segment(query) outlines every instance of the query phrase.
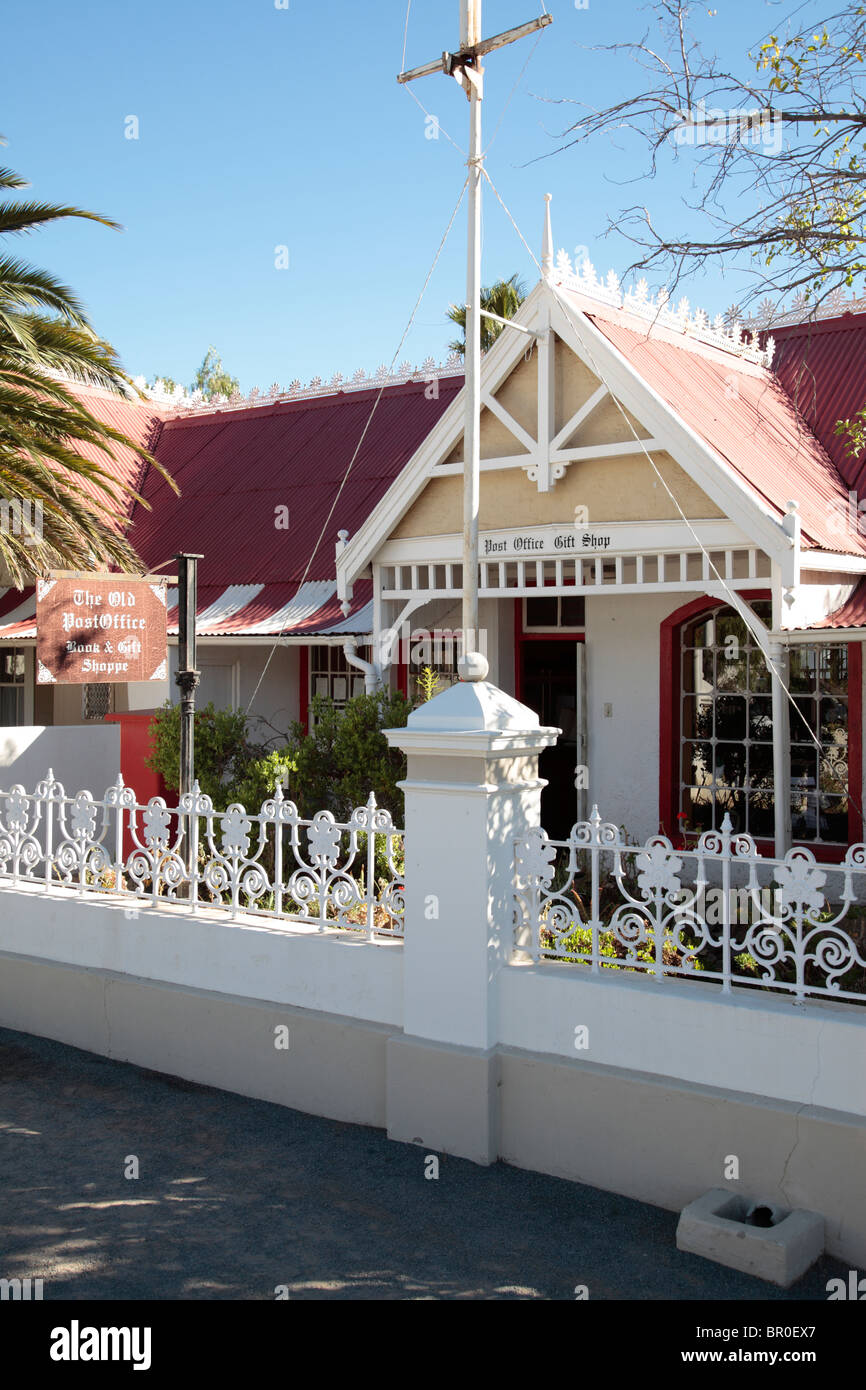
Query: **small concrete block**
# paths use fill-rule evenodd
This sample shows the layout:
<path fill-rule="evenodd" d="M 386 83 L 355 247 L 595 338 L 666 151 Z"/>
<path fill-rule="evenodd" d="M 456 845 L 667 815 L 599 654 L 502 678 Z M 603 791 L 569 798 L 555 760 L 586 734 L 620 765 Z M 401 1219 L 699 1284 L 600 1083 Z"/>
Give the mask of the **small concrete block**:
<path fill-rule="evenodd" d="M 677 1227 L 676 1244 L 678 1249 L 693 1253 L 785 1288 L 789 1287 L 824 1253 L 824 1218 L 821 1214 L 804 1210 L 789 1211 L 770 1202 L 762 1203 L 750 1200 L 725 1189 L 713 1189 L 684 1208 Z M 762 1206 L 771 1225 L 748 1225 L 746 1218 Z"/>

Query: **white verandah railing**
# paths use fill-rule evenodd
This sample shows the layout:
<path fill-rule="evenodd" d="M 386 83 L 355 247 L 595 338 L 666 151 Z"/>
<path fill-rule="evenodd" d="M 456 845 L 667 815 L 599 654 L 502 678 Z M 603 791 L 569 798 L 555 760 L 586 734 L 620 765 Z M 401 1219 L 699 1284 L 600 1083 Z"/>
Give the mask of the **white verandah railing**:
<path fill-rule="evenodd" d="M 704 832 L 694 847 L 675 848 L 665 836 L 652 837 L 645 845 L 629 844 L 620 827 L 603 822 L 596 806 L 589 820 L 575 824 L 567 841 L 552 841 L 540 826 L 516 841 L 515 898 L 516 946 L 535 961 L 568 961 L 589 966 L 593 972 L 611 968 L 646 972 L 658 980 L 670 975 L 720 983 L 725 994 L 735 986 L 755 986 L 803 998 L 808 995 L 866 1002 L 866 844 L 850 846 L 841 865 L 817 863 L 811 851 L 795 847 L 781 860 L 760 855 L 751 836 L 734 832 L 727 813 L 720 830 Z"/>
<path fill-rule="evenodd" d="M 70 797 L 51 771 L 32 794 L 19 785 L 0 793 L 0 881 L 65 887 L 79 894 L 117 895 L 158 906 L 176 902 L 194 912 L 202 908 L 224 909 L 232 920 L 241 913 L 317 925 L 319 931 L 335 928 L 364 931 L 369 939 L 403 935 L 404 887 L 402 868 L 402 831 L 394 827 L 389 811 L 379 808 L 373 795 L 343 823 L 326 810 L 305 821 L 280 789 L 253 815 L 237 803 L 217 812 L 197 785 L 172 808 L 159 796 L 142 805 L 120 777 L 99 801 L 87 790 Z"/>

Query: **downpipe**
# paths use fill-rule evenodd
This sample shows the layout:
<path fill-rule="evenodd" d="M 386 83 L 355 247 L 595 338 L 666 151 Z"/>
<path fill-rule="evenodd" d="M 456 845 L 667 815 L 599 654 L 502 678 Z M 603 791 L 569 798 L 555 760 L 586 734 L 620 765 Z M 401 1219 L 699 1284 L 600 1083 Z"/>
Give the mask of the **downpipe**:
<path fill-rule="evenodd" d="M 376 664 L 364 660 L 357 655 L 357 638 L 351 637 L 344 641 L 343 650 L 347 663 L 363 672 L 365 679 L 365 694 L 375 694 L 380 685 L 380 670 Z"/>

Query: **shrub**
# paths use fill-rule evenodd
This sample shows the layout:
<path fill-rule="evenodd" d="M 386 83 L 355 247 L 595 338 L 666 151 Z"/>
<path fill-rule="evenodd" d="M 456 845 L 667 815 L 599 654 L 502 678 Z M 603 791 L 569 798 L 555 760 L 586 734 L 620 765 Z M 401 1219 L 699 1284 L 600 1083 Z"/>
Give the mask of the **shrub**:
<path fill-rule="evenodd" d="M 375 693 L 355 696 L 339 711 L 326 697 L 314 697 L 311 706 L 311 728 L 307 733 L 301 724 L 293 723 L 288 751 L 294 766 L 289 778 L 289 793 L 306 819 L 323 809 L 330 810 L 337 820 L 346 821 L 354 808 L 365 804 L 372 790 L 379 806 L 389 811 L 398 826 L 403 823 L 403 795 L 397 784 L 406 774 L 405 755 L 389 746 L 381 730 L 405 725 L 413 706 L 400 692 L 381 690 Z"/>
<path fill-rule="evenodd" d="M 216 710 L 212 702 L 195 712 L 195 775 L 202 791 L 212 799 L 215 809 L 224 810 L 231 802 L 239 801 L 249 810 L 257 812 L 262 801 L 274 793 L 278 780 L 289 772 L 291 765 L 286 748 L 269 751 L 249 738 L 247 716 L 236 710 Z M 178 793 L 180 784 L 180 705 L 165 704 L 150 723 L 152 749 L 145 766 L 161 774 L 169 790 Z"/>
<path fill-rule="evenodd" d="M 202 791 L 212 798 L 215 810 L 223 810 L 233 802 L 240 802 L 249 812 L 257 813 L 262 802 L 273 794 L 279 781 L 284 782 L 286 797 L 295 801 L 302 816 L 309 819 L 320 810 L 330 810 L 337 820 L 346 821 L 355 807 L 365 805 L 372 790 L 379 806 L 389 811 L 397 825 L 403 825 L 403 796 L 397 784 L 406 775 L 405 755 L 389 747 L 381 730 L 405 725 L 413 706 L 400 692 L 382 690 L 374 694 L 357 696 L 339 710 L 325 697 L 314 697 L 311 706 L 311 727 L 308 733 L 298 721 L 292 725 L 286 744 L 271 750 L 251 739 L 246 715 L 234 710 L 217 710 L 212 703 L 195 712 L 195 774 Z M 156 715 L 150 724 L 152 751 L 145 764 L 161 774 L 169 790 L 178 792 L 180 779 L 180 706 L 167 704 Z"/>

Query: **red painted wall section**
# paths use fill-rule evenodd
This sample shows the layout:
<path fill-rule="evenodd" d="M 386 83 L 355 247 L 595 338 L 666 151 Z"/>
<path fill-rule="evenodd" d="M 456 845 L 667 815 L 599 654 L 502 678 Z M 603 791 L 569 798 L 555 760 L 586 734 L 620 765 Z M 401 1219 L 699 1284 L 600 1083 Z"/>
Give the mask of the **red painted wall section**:
<path fill-rule="evenodd" d="M 309 733 L 309 661 L 310 655 L 309 646 L 304 645 L 299 648 L 299 721 L 305 731 Z"/>
<path fill-rule="evenodd" d="M 862 686 L 863 677 L 862 642 L 848 643 L 849 701 L 849 761 L 848 765 L 849 811 L 849 844 L 860 843 L 864 837 L 864 819 L 862 801 L 863 773 L 862 722 L 863 713 Z"/>
<path fill-rule="evenodd" d="M 154 796 L 163 796 L 170 802 L 173 794 L 169 794 L 161 775 L 146 767 L 145 760 L 150 754 L 151 746 L 149 727 L 155 712 L 139 712 L 117 713 L 106 716 L 106 722 L 118 723 L 120 727 L 120 770 L 125 785 L 134 788 L 138 803 L 145 803 Z"/>
<path fill-rule="evenodd" d="M 137 803 L 145 804 L 153 797 L 162 796 L 169 806 L 177 806 L 177 793 L 168 791 L 161 774 L 155 772 L 145 766 L 145 758 L 150 755 L 151 747 L 149 727 L 155 711 L 117 713 L 106 716 L 106 722 L 118 723 L 120 727 L 120 770 L 125 785 L 134 789 Z M 129 819 L 127 814 L 123 839 L 123 854 L 128 858 L 137 847 L 128 827 Z M 140 816 L 135 819 L 141 832 Z"/>

